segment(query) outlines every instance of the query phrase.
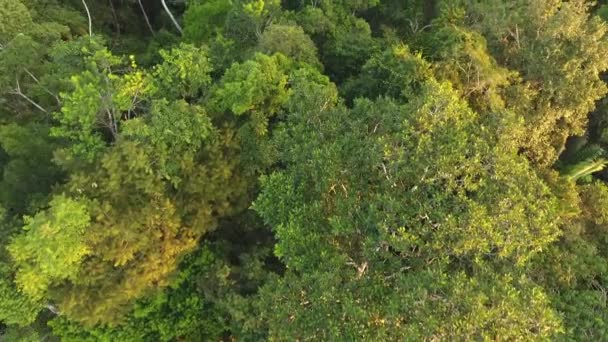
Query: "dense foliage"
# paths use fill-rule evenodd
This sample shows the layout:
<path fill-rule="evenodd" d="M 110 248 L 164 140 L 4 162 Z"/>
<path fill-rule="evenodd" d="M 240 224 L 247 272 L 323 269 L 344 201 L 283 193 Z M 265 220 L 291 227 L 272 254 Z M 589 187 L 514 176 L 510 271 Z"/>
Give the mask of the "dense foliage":
<path fill-rule="evenodd" d="M 265 341 L 511 340 L 608 341 L 608 164 L 608 3 L 585 0 L 157 0 L 0 0 L 0 341 Z"/>

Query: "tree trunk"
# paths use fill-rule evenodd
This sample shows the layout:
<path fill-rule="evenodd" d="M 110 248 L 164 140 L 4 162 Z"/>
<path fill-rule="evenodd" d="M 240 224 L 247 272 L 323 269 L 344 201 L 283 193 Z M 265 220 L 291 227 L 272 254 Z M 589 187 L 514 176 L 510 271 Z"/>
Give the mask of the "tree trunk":
<path fill-rule="evenodd" d="M 138 0 L 139 6 L 142 12 L 147 25 L 149 29 L 153 36 L 155 34 L 154 30 L 151 24 L 147 14 L 141 0 Z"/>
<path fill-rule="evenodd" d="M 55 305 L 49 304 L 48 305 L 47 303 L 46 308 L 54 314 L 57 315 L 61 314 L 60 313 L 58 309 Z"/>

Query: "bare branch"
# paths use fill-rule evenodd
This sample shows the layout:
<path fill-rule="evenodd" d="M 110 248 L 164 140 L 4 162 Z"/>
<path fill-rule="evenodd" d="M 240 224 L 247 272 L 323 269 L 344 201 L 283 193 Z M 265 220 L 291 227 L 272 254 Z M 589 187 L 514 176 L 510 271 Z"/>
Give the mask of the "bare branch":
<path fill-rule="evenodd" d="M 49 89 L 42 85 L 40 81 L 26 68 L 22 69 L 39 85 L 42 89 L 50 95 L 54 97 L 57 103 L 57 104 L 61 106 L 61 101 L 57 95 L 49 90 Z"/>
<path fill-rule="evenodd" d="M 347 263 L 346 261 L 346 265 L 353 266 L 357 271 L 357 279 L 360 279 L 364 274 L 368 268 L 368 263 L 369 262 L 365 261 L 359 265 L 351 259 Z"/>
<path fill-rule="evenodd" d="M 165 0 L 161 0 L 161 2 L 166 12 L 169 16 L 173 23 L 181 34 L 183 34 L 182 28 L 181 27 L 171 12 L 166 3 Z"/>
<path fill-rule="evenodd" d="M 398 275 L 400 273 L 407 270 L 411 269 L 411 267 L 407 266 L 403 266 L 405 267 L 402 267 L 396 272 L 385 277 L 384 279 L 387 280 L 391 279 Z"/>
<path fill-rule="evenodd" d="M 47 304 L 45 307 L 54 314 L 59 316 L 60 312 L 56 306 L 52 304 Z"/>
<path fill-rule="evenodd" d="M 33 100 L 31 99 L 21 91 L 20 84 L 18 78 L 16 80 L 16 89 L 10 93 L 21 97 L 27 101 L 41 111 L 45 113 L 48 113 L 48 111 Z"/>
<path fill-rule="evenodd" d="M 84 6 L 87 13 L 89 26 L 89 35 L 91 38 L 92 34 L 92 21 L 89 9 L 85 0 L 82 0 L 82 2 Z"/>
<path fill-rule="evenodd" d="M 357 267 L 357 278 L 360 279 L 364 274 L 368 267 L 368 262 L 366 261 L 361 264 L 361 265 Z"/>
<path fill-rule="evenodd" d="M 141 10 L 147 25 L 149 29 L 153 36 L 155 34 L 154 30 L 150 22 L 144 7 L 141 1 L 142 0 L 138 0 L 139 6 Z"/>
<path fill-rule="evenodd" d="M 114 116 L 110 110 L 106 108 L 106 112 L 108 117 L 108 126 L 111 132 L 114 139 L 115 141 L 117 138 L 118 134 L 118 130 L 116 120 Z"/>
<path fill-rule="evenodd" d="M 407 18 L 405 19 L 409 22 L 410 28 L 410 29 L 414 35 L 427 29 L 433 26 L 431 25 L 433 24 L 428 24 L 420 28 L 419 24 L 417 19 L 416 18 L 413 22 L 411 19 Z"/>

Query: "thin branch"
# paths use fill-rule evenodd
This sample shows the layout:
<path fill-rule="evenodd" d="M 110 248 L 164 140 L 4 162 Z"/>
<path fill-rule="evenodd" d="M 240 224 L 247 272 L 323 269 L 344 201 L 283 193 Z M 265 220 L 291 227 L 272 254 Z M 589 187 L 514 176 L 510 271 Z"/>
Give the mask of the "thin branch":
<path fill-rule="evenodd" d="M 52 304 L 49 304 L 45 305 L 46 308 L 54 314 L 59 316 L 60 312 L 56 306 Z"/>
<path fill-rule="evenodd" d="M 409 22 L 410 28 L 410 29 L 414 35 L 427 29 L 433 26 L 431 25 L 433 24 L 428 24 L 424 26 L 421 28 L 420 29 L 418 21 L 416 18 L 413 22 L 411 19 L 407 18 L 405 19 Z"/>
<path fill-rule="evenodd" d="M 365 261 L 360 265 L 356 263 L 351 259 L 351 260 L 346 263 L 346 265 L 352 266 L 356 268 L 357 270 L 357 279 L 360 279 L 364 274 L 368 268 L 368 263 L 369 262 Z"/>
<path fill-rule="evenodd" d="M 169 16 L 173 23 L 181 34 L 183 34 L 182 28 L 181 27 L 171 12 L 166 3 L 165 0 L 161 0 L 161 2 L 166 12 Z"/>
<path fill-rule="evenodd" d="M 49 112 L 33 100 L 31 99 L 21 91 L 20 84 L 18 79 L 16 79 L 16 90 L 11 92 L 12 94 L 20 96 L 41 111 L 45 113 Z"/>
<path fill-rule="evenodd" d="M 87 13 L 89 26 L 89 35 L 91 38 L 92 34 L 92 21 L 89 9 L 85 0 L 82 0 L 82 2 L 84 6 Z"/>
<path fill-rule="evenodd" d="M 57 95 L 49 90 L 49 89 L 42 85 L 40 81 L 26 68 L 24 68 L 24 70 L 40 87 L 46 92 L 50 95 L 54 97 L 58 105 L 61 106 L 61 101 Z"/>
<path fill-rule="evenodd" d="M 48 113 L 47 110 L 42 107 L 34 101 L 28 97 L 24 94 L 20 92 L 12 92 L 12 94 L 17 95 L 21 97 L 30 103 L 34 106 L 41 111 L 45 113 Z"/>
<path fill-rule="evenodd" d="M 110 111 L 110 110 L 106 108 L 106 112 L 108 116 L 108 127 L 109 127 L 111 132 L 114 139 L 115 140 L 117 139 L 118 131 L 117 125 L 114 116 Z"/>
<path fill-rule="evenodd" d="M 116 24 L 117 35 L 120 36 L 120 25 L 117 14 L 116 13 L 115 8 L 113 4 L 113 0 L 108 0 L 110 5 L 111 11 Z"/>
<path fill-rule="evenodd" d="M 369 262 L 365 261 L 358 267 L 357 268 L 357 278 L 361 278 L 364 274 L 368 267 L 368 263 Z"/>
<path fill-rule="evenodd" d="M 135 93 L 131 102 L 131 105 L 127 112 L 127 119 L 131 119 L 131 113 L 132 111 L 135 112 L 131 109 L 135 109 L 138 103 L 139 103 L 138 98 L 139 93 L 140 89 L 138 88 Z"/>
<path fill-rule="evenodd" d="M 407 266 L 403 266 L 405 267 L 402 267 L 396 272 L 385 277 L 384 279 L 387 280 L 391 279 L 398 275 L 400 273 L 407 270 L 411 269 L 411 267 Z"/>
<path fill-rule="evenodd" d="M 144 7 L 141 1 L 142 0 L 138 0 L 139 6 L 142 12 L 147 25 L 153 36 L 155 34 L 154 30 L 150 22 Z"/>
<path fill-rule="evenodd" d="M 521 49 L 520 38 L 519 33 L 519 29 L 517 23 L 515 27 L 515 31 L 514 33 L 511 29 L 507 28 L 507 32 L 508 31 L 510 36 L 514 39 L 518 49 Z"/>

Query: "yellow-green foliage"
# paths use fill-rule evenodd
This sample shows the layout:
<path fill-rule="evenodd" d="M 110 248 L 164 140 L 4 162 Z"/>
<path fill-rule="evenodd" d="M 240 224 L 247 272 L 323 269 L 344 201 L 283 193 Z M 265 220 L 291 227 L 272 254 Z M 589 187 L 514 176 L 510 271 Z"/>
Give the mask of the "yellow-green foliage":
<path fill-rule="evenodd" d="M 49 210 L 24 219 L 25 224 L 23 228 L 26 232 L 15 238 L 8 247 L 12 257 L 18 268 L 16 279 L 18 286 L 28 295 L 37 300 L 42 299 L 51 285 L 64 281 L 76 279 L 83 259 L 91 253 L 91 249 L 83 237 L 90 223 L 90 218 L 85 204 L 63 196 L 58 196 L 51 201 Z"/>

